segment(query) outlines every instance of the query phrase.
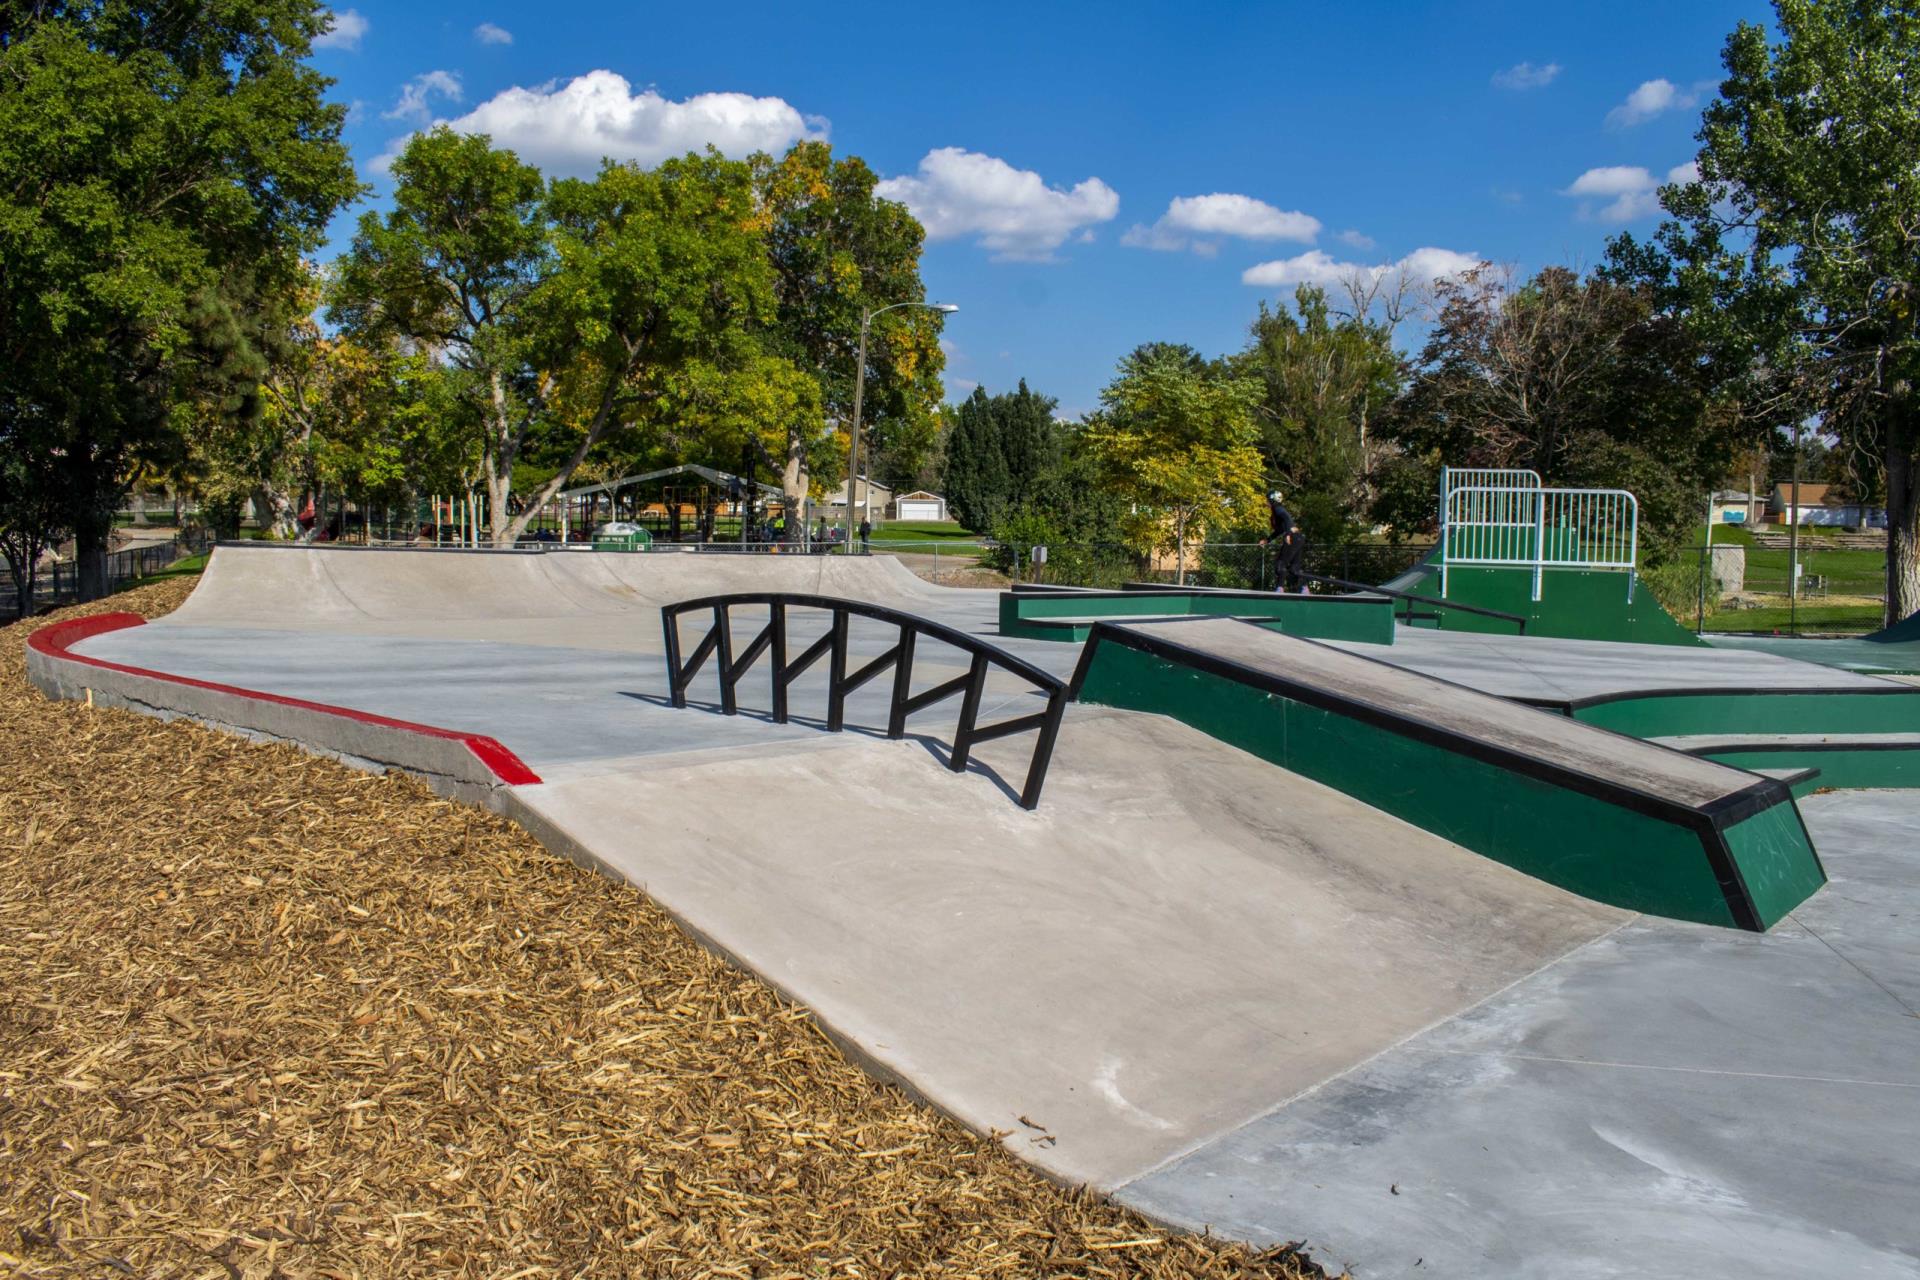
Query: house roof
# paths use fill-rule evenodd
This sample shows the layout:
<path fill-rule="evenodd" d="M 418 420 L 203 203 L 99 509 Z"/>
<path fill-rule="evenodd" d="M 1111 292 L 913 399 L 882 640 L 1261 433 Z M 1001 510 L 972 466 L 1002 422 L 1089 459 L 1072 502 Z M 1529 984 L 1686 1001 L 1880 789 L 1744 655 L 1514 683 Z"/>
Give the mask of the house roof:
<path fill-rule="evenodd" d="M 732 474 L 697 464 L 686 464 L 647 473 L 627 476 L 611 481 L 562 491 L 553 495 L 558 500 L 620 490 L 634 485 L 668 477 L 686 474 L 695 475 L 722 489 L 728 488 L 731 482 L 745 483 L 743 479 Z M 756 481 L 756 486 L 762 493 L 777 497 L 783 495 L 779 486 Z"/>
<path fill-rule="evenodd" d="M 931 500 L 944 501 L 943 496 L 923 490 L 918 490 L 905 494 L 896 495 L 896 501 L 911 500 Z"/>
<path fill-rule="evenodd" d="M 1799 505 L 1804 507 L 1828 505 L 1828 491 L 1831 485 L 1823 483 L 1802 482 L 1799 487 Z M 1773 490 L 1773 500 L 1778 504 L 1784 506 L 1793 502 L 1793 487 L 1790 482 L 1775 483 Z"/>

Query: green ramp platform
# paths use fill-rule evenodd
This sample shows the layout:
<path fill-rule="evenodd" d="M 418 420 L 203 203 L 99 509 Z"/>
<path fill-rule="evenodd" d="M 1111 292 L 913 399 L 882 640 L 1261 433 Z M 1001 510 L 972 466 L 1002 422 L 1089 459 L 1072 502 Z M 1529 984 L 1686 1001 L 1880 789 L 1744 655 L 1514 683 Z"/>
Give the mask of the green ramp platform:
<path fill-rule="evenodd" d="M 1566 638 L 1698 646 L 1704 643 L 1669 614 L 1642 583 L 1635 582 L 1630 594 L 1627 573 L 1617 570 L 1543 569 L 1540 599 L 1533 599 L 1531 568 L 1456 566 L 1447 569 L 1444 600 L 1527 618 L 1526 635 Z M 1441 571 L 1432 559 L 1387 585 L 1406 592 L 1441 598 Z M 1438 621 L 1425 624 L 1453 630 L 1499 634 L 1512 632 L 1496 619 L 1450 610 Z"/>
<path fill-rule="evenodd" d="M 1287 634 L 1312 638 L 1390 645 L 1394 635 L 1393 600 L 1383 595 L 1302 596 L 1268 592 L 1173 588 L 1116 591 L 1055 587 L 1019 587 L 1000 594 L 999 629 L 1002 636 L 1078 642 L 1086 640 L 1099 622 L 1111 620 L 1151 620 L 1193 616 L 1242 618 Z"/>
<path fill-rule="evenodd" d="M 1749 770 L 1816 769 L 1818 788 L 1920 788 L 1920 688 L 1890 681 L 1859 680 L 1852 684 L 1823 687 L 1679 688 L 1616 691 L 1572 699 L 1522 699 L 1529 706 Z"/>
<path fill-rule="evenodd" d="M 1235 620 L 1205 619 L 1095 625 L 1073 681 L 1079 701 L 1163 714 L 1539 879 L 1618 907 L 1707 924 L 1763 931 L 1824 884 L 1825 876 L 1786 782 L 1649 743 L 1338 649 Z"/>

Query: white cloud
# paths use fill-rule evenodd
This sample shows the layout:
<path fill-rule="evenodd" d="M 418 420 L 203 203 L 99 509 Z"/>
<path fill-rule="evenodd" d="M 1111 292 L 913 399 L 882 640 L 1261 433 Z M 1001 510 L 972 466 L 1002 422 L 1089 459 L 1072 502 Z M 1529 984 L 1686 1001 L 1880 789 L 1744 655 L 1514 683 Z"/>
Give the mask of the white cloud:
<path fill-rule="evenodd" d="M 1670 110 L 1684 109 L 1692 106 L 1699 100 L 1696 93 L 1683 90 L 1670 81 L 1660 78 L 1641 83 L 1620 105 L 1608 112 L 1606 122 L 1609 126 L 1624 127 L 1640 124 Z"/>
<path fill-rule="evenodd" d="M 1534 64 L 1529 61 L 1524 61 L 1494 75 L 1491 79 L 1495 87 L 1509 90 L 1520 91 L 1542 88 L 1552 83 L 1562 69 L 1559 63 Z"/>
<path fill-rule="evenodd" d="M 1376 247 L 1376 242 L 1373 238 L 1353 229 L 1348 229 L 1338 233 L 1334 238 L 1341 242 L 1355 248 L 1362 250 L 1370 250 Z"/>
<path fill-rule="evenodd" d="M 1562 194 L 1587 201 L 1582 207 L 1582 216 L 1623 223 L 1657 215 L 1660 211 L 1657 191 L 1663 182 L 1643 166 L 1604 166 L 1590 169 L 1581 174 Z M 1698 168 L 1692 161 L 1669 169 L 1663 181 L 1669 183 L 1688 183 L 1698 179 Z M 1592 201 L 1606 201 L 1596 211 Z"/>
<path fill-rule="evenodd" d="M 512 32 L 492 22 L 483 22 L 473 29 L 473 37 L 483 44 L 496 45 L 510 45 L 514 42 Z"/>
<path fill-rule="evenodd" d="M 1122 237 L 1122 244 L 1164 251 L 1190 249 L 1206 257 L 1218 251 L 1218 242 L 1194 237 L 1225 236 L 1254 240 L 1293 240 L 1311 243 L 1323 227 L 1317 219 L 1299 211 L 1286 211 L 1247 195 L 1223 193 L 1174 198 L 1161 218 L 1150 227 L 1137 224 Z"/>
<path fill-rule="evenodd" d="M 369 21 L 352 8 L 331 13 L 326 29 L 311 42 L 314 48 L 336 48 L 354 51 L 370 27 Z"/>
<path fill-rule="evenodd" d="M 648 165 L 711 145 L 737 159 L 761 150 L 778 153 L 800 140 L 826 137 L 825 120 L 806 116 L 781 98 L 721 92 L 696 95 L 683 101 L 668 100 L 650 88 L 636 93 L 627 79 L 609 70 L 596 70 L 561 84 L 557 81 L 530 88 L 512 87 L 477 105 L 471 112 L 445 123 L 458 132 L 488 134 L 496 144 L 553 174 L 592 175 L 605 157 Z M 374 166 L 382 170 L 398 153 L 405 140 L 397 140 Z"/>
<path fill-rule="evenodd" d="M 463 92 L 458 74 L 440 70 L 432 70 L 416 77 L 403 86 L 400 96 L 393 108 L 382 115 L 388 119 L 404 119 L 424 122 L 432 117 L 432 99 L 438 97 L 456 103 L 462 100 Z"/>
<path fill-rule="evenodd" d="M 1338 285 L 1356 277 L 1373 280 L 1396 274 L 1409 283 L 1426 283 L 1441 278 L 1459 275 L 1483 265 L 1484 260 L 1478 255 L 1429 246 L 1417 249 L 1395 262 L 1371 265 L 1337 260 L 1323 250 L 1310 250 L 1292 258 L 1269 261 L 1248 268 L 1242 274 L 1243 284 L 1282 288 L 1305 284 L 1326 287 Z"/>
<path fill-rule="evenodd" d="M 923 224 L 930 239 L 938 240 L 972 236 L 999 259 L 1047 261 L 1066 240 L 1116 216 L 1120 202 L 1116 192 L 1097 177 L 1089 177 L 1069 189 L 1050 187 L 1037 172 L 1018 169 L 999 158 L 951 147 L 934 149 L 922 158 L 916 174 L 886 179 L 875 188 L 879 196 L 906 204 Z"/>

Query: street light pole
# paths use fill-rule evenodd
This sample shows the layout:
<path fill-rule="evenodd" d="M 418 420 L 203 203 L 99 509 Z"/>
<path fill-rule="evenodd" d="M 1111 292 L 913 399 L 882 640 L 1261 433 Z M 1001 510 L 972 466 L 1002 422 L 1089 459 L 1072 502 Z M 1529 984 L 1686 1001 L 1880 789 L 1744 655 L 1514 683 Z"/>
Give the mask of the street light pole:
<path fill-rule="evenodd" d="M 907 301 L 866 311 L 862 315 L 850 433 L 847 488 L 846 554 L 852 554 L 855 531 L 854 502 L 858 473 L 858 465 L 863 413 L 863 396 L 870 324 L 875 317 L 887 311 L 903 308 L 922 308 L 945 314 L 955 313 L 959 309 L 956 304 Z"/>

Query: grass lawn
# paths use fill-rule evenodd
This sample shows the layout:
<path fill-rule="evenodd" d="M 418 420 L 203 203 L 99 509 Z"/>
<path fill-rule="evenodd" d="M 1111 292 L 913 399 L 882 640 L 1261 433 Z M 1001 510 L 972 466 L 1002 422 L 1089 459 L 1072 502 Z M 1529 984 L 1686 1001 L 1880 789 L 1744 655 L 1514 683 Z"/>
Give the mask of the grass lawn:
<path fill-rule="evenodd" d="M 199 555 L 182 558 L 163 570 L 147 576 L 142 581 L 148 583 L 176 578 L 196 576 L 202 572 L 208 561 L 208 554 L 204 553 Z"/>
<path fill-rule="evenodd" d="M 1739 610 L 1726 609 L 1708 617 L 1704 628 L 1711 632 L 1789 632 L 1790 622 L 1794 632 L 1825 631 L 1851 633 L 1864 633 L 1879 630 L 1883 624 L 1882 605 L 1830 604 L 1814 601 L 1803 601 L 1791 614 L 1787 604 L 1770 605 L 1759 608 Z M 1682 618 L 1683 622 L 1690 623 L 1692 618 Z"/>
<path fill-rule="evenodd" d="M 1804 529 L 1799 555 L 1805 576 L 1823 579 L 1828 590 L 1840 595 L 1883 594 L 1885 585 L 1885 552 L 1880 550 L 1858 550 L 1829 547 L 1833 531 L 1817 531 L 1811 527 Z M 1749 530 L 1716 525 L 1713 534 L 1714 545 L 1738 545 L 1746 548 L 1746 588 L 1751 591 L 1785 593 L 1790 573 L 1791 557 L 1790 550 L 1766 548 L 1756 545 Z"/>
<path fill-rule="evenodd" d="M 911 541 L 915 542 L 954 541 L 977 542 L 980 536 L 953 522 L 915 521 L 894 521 L 875 526 L 873 533 L 873 542 L 890 542 Z"/>

